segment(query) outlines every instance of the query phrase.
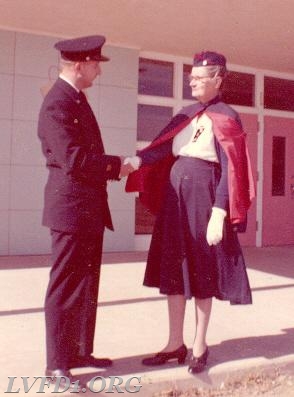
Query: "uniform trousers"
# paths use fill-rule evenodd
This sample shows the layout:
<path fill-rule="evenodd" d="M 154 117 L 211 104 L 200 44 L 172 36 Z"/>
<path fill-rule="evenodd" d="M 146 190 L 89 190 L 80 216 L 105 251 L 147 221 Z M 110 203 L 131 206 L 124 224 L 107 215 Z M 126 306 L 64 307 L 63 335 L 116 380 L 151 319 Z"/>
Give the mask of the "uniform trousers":
<path fill-rule="evenodd" d="M 52 257 L 53 261 L 45 301 L 46 344 L 47 352 L 47 369 L 68 369 L 74 366 L 74 360 L 81 356 L 86 357 L 92 354 L 95 329 L 100 272 L 104 228 L 100 233 L 69 233 L 51 230 L 52 242 Z"/>

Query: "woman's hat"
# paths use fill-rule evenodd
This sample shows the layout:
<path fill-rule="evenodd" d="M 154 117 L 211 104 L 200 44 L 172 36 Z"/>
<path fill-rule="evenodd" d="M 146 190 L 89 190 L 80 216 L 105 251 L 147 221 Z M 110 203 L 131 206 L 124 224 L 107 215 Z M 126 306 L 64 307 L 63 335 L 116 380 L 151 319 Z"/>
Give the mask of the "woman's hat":
<path fill-rule="evenodd" d="M 203 51 L 203 52 L 195 54 L 194 57 L 193 62 L 193 66 L 199 67 L 202 66 L 219 66 L 226 67 L 226 58 L 221 54 L 215 52 L 209 51 Z"/>

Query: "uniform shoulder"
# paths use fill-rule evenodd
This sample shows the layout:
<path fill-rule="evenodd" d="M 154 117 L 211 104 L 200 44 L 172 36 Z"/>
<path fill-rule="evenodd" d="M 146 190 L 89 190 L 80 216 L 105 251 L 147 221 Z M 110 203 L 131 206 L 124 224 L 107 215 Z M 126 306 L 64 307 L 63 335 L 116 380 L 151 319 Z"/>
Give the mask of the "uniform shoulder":
<path fill-rule="evenodd" d="M 44 96 L 43 103 L 48 103 L 55 99 L 57 96 L 58 98 L 58 93 L 59 89 L 57 88 L 56 83 L 51 86 L 51 87 Z"/>
<path fill-rule="evenodd" d="M 238 114 L 232 107 L 225 103 L 221 101 L 218 102 L 210 106 L 209 109 L 211 111 L 225 115 L 235 120 L 239 120 L 239 116 Z"/>
<path fill-rule="evenodd" d="M 55 81 L 55 82 L 52 86 L 50 90 L 48 91 L 47 95 L 48 97 L 63 96 L 65 93 L 64 87 L 66 87 L 60 79 L 59 79 Z"/>
<path fill-rule="evenodd" d="M 51 106 L 56 107 L 56 106 L 62 108 L 71 107 L 72 99 L 70 95 L 56 82 L 47 93 L 44 98 L 43 101 L 42 105 L 42 109 L 46 108 L 51 107 Z"/>
<path fill-rule="evenodd" d="M 189 105 L 183 107 L 178 113 L 179 114 L 185 115 L 189 117 L 193 117 L 198 110 L 200 110 L 201 106 L 199 102 Z"/>

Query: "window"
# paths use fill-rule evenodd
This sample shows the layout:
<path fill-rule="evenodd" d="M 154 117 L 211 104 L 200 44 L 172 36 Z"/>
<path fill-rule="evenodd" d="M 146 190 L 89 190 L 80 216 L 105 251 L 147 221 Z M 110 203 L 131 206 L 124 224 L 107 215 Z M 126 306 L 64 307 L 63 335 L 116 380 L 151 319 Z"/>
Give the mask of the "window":
<path fill-rule="evenodd" d="M 294 81 L 283 79 L 265 76 L 264 81 L 264 107 L 267 109 L 271 109 L 289 111 L 294 111 Z"/>
<path fill-rule="evenodd" d="M 174 64 L 171 62 L 161 61 L 150 59 L 143 58 L 139 58 L 139 81 L 138 90 L 139 94 L 148 95 L 168 97 L 173 97 Z"/>
<path fill-rule="evenodd" d="M 272 196 L 285 196 L 285 159 L 286 137 L 281 137 L 273 136 L 272 149 Z"/>
<path fill-rule="evenodd" d="M 222 90 L 222 98 L 225 103 L 235 105 L 247 106 L 254 107 L 255 85 L 255 76 L 252 74 L 231 71 L 226 78 L 223 85 Z M 191 66 L 187 65 L 183 65 L 183 99 L 193 99 L 191 93 L 191 89 L 189 85 L 188 77 L 191 72 Z"/>
<path fill-rule="evenodd" d="M 172 117 L 173 113 L 173 109 L 170 107 L 138 104 L 137 137 L 138 141 L 152 141 L 158 134 L 168 123 Z"/>
<path fill-rule="evenodd" d="M 228 75 L 225 80 L 222 89 L 222 98 L 225 103 L 234 105 L 247 106 L 253 107 L 255 104 L 254 98 L 255 96 L 255 77 L 253 74 L 241 73 L 242 72 L 229 71 Z"/>
<path fill-rule="evenodd" d="M 190 100 L 194 99 L 194 100 L 196 99 L 192 97 L 191 93 L 191 89 L 190 87 L 188 78 L 191 73 L 192 66 L 184 64 L 183 67 L 183 88 L 182 95 L 183 99 L 187 99 Z"/>
<path fill-rule="evenodd" d="M 141 148 L 154 139 L 159 133 L 168 123 L 173 116 L 174 86 L 174 63 L 160 60 L 149 59 L 141 57 L 139 60 L 139 70 L 138 95 L 144 95 L 144 103 L 140 103 L 140 96 L 138 103 L 137 135 L 138 145 Z M 136 234 L 151 234 L 154 223 L 154 217 L 141 203 L 138 197 L 136 198 L 135 231 Z M 166 99 L 166 106 L 164 97 Z M 172 100 L 172 106 L 170 102 Z"/>

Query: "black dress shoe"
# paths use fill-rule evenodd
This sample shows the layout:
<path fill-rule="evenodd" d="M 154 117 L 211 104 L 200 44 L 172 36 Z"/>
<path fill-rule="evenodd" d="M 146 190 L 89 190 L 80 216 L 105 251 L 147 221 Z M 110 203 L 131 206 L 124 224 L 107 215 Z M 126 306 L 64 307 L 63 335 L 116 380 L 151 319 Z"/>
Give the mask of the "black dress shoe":
<path fill-rule="evenodd" d="M 208 347 L 207 347 L 203 354 L 199 357 L 194 357 L 193 355 L 189 365 L 188 370 L 189 373 L 194 374 L 202 372 L 205 368 L 207 363 L 207 360 L 209 352 Z"/>
<path fill-rule="evenodd" d="M 82 357 L 78 357 L 70 364 L 69 368 L 76 368 L 89 367 L 93 367 L 104 368 L 112 366 L 112 360 L 108 358 L 97 358 L 91 355 L 91 356 Z"/>
<path fill-rule="evenodd" d="M 74 381 L 72 374 L 67 370 L 59 369 L 51 370 L 47 368 L 45 372 L 45 376 L 51 378 L 51 383 L 54 384 L 58 384 L 59 388 L 63 390 L 59 392 L 66 391 L 73 391 L 78 393 L 82 391 L 86 391 L 87 387 L 86 384 L 81 384 L 80 380 L 75 379 Z"/>
<path fill-rule="evenodd" d="M 158 353 L 154 356 L 146 358 L 142 360 L 142 364 L 149 366 L 156 366 L 165 364 L 167 362 L 172 359 L 176 359 L 178 360 L 178 364 L 184 364 L 187 354 L 187 348 L 184 344 L 177 349 L 171 352 L 160 352 Z"/>

